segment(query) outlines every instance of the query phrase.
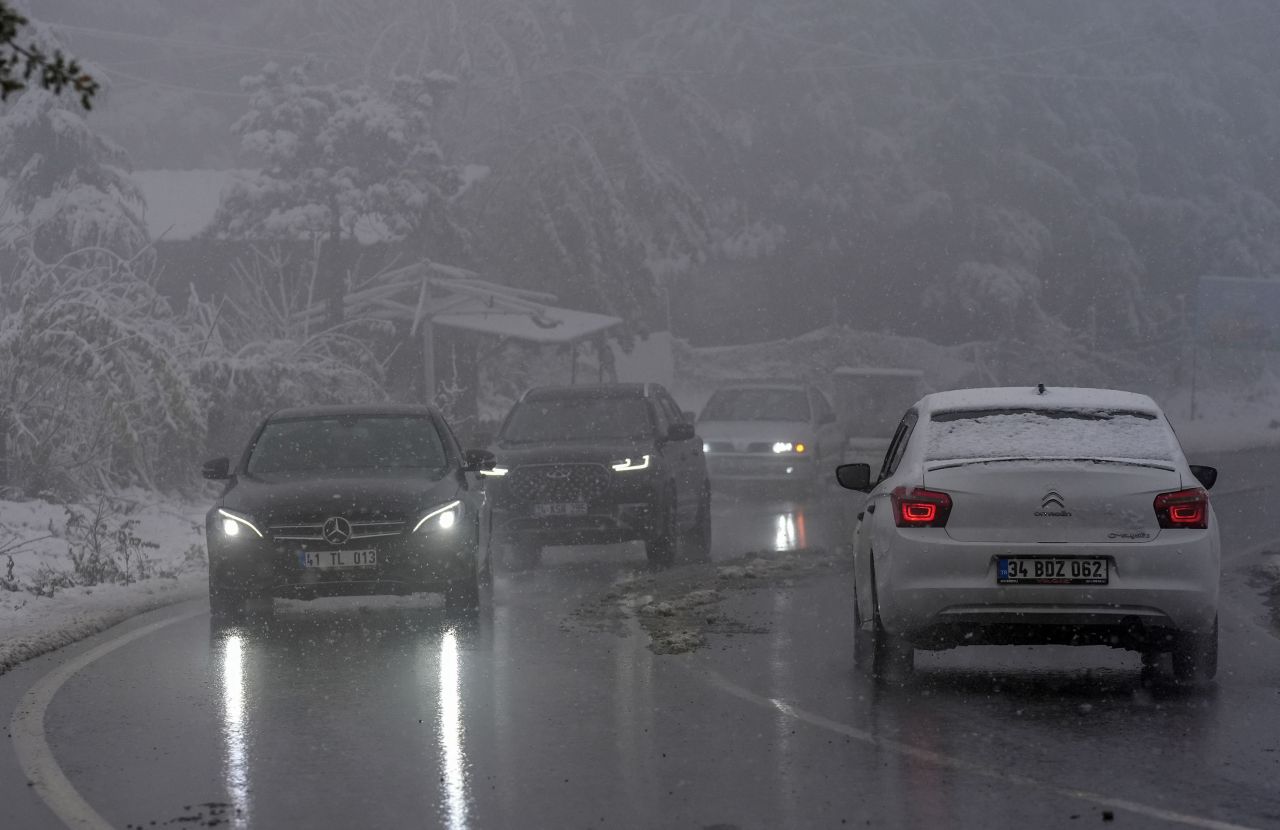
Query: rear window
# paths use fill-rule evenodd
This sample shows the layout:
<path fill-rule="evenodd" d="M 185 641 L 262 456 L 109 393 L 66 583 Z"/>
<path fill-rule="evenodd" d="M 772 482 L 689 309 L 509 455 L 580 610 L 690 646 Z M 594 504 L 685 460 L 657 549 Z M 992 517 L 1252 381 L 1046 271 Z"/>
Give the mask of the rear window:
<path fill-rule="evenodd" d="M 1094 458 L 1169 461 L 1174 458 L 1174 440 L 1163 419 L 1149 412 L 1099 409 L 1063 409 L 1057 410 L 1001 409 L 934 413 L 931 417 L 926 454 L 927 460 L 960 460 L 990 458 Z"/>

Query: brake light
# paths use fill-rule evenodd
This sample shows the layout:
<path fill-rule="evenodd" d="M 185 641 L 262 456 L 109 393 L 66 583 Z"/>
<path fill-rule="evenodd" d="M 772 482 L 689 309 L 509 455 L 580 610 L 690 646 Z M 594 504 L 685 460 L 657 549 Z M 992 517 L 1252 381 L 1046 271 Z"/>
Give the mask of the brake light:
<path fill-rule="evenodd" d="M 952 508 L 952 499 L 947 493 L 919 488 L 908 488 L 904 486 L 897 488 L 891 493 L 895 522 L 898 527 L 945 527 Z"/>
<path fill-rule="evenodd" d="M 1154 499 L 1154 507 L 1160 528 L 1167 528 L 1207 529 L 1208 525 L 1208 517 L 1209 501 L 1207 492 L 1202 488 L 1192 488 L 1161 494 Z"/>

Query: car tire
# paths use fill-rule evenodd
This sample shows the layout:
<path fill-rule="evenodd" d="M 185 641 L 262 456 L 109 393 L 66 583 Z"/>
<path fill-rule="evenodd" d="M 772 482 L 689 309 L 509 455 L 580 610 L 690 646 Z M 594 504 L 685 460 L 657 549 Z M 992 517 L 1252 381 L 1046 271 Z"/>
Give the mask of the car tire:
<path fill-rule="evenodd" d="M 209 596 L 210 614 L 214 621 L 220 623 L 232 623 L 242 621 L 246 615 L 249 596 L 245 591 L 216 585 L 211 583 Z"/>
<path fill-rule="evenodd" d="M 684 539 L 684 559 L 695 562 L 705 562 L 710 560 L 712 544 L 711 494 L 709 483 L 704 488 L 700 501 L 698 512 L 693 529 Z"/>
<path fill-rule="evenodd" d="M 664 516 L 649 538 L 645 542 L 646 555 L 650 564 L 657 567 L 666 567 L 673 564 L 676 552 L 677 532 L 677 518 L 674 499 L 672 497 L 663 508 Z"/>
<path fill-rule="evenodd" d="M 1208 683 L 1216 677 L 1218 662 L 1218 620 L 1216 616 L 1209 630 L 1180 632 L 1176 635 L 1172 651 L 1172 664 L 1175 679 L 1183 683 Z"/>
<path fill-rule="evenodd" d="M 854 657 L 855 667 L 875 681 L 898 684 L 906 682 L 914 672 L 914 647 L 905 638 L 892 634 L 884 629 L 877 611 L 869 628 L 863 626 L 855 591 L 855 626 Z"/>
<path fill-rule="evenodd" d="M 512 544 L 508 548 L 507 563 L 509 568 L 514 571 L 524 571 L 534 569 L 541 563 L 542 553 L 542 546 L 530 543 L 521 542 Z"/>
<path fill-rule="evenodd" d="M 444 593 L 446 614 L 452 617 L 472 615 L 478 611 L 481 604 L 479 574 L 474 572 L 469 576 L 449 582 Z"/>

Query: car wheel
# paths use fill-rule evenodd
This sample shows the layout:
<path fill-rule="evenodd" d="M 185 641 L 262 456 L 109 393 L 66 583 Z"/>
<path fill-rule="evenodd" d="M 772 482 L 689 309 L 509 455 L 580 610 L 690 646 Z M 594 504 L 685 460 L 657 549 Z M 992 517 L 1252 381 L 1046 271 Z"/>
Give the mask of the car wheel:
<path fill-rule="evenodd" d="M 869 628 L 863 626 L 855 592 L 855 625 L 854 658 L 855 666 L 874 680 L 891 683 L 902 683 L 909 679 L 914 670 L 914 647 L 905 638 L 892 634 L 884 629 L 877 611 Z"/>
<path fill-rule="evenodd" d="M 1180 632 L 1176 637 L 1172 651 L 1172 663 L 1175 679 L 1185 683 L 1199 683 L 1212 681 L 1217 674 L 1218 654 L 1218 621 L 1216 615 L 1212 625 L 1208 630 Z"/>
<path fill-rule="evenodd" d="M 245 617 L 248 603 L 248 595 L 246 591 L 216 585 L 211 582 L 209 598 L 211 616 L 215 622 L 239 622 Z"/>
<path fill-rule="evenodd" d="M 674 499 L 671 499 L 663 510 L 664 516 L 649 538 L 645 541 L 646 555 L 651 565 L 665 567 L 673 564 L 676 546 L 677 526 L 676 513 Z"/>
<path fill-rule="evenodd" d="M 507 559 L 508 567 L 517 571 L 529 570 L 535 568 L 540 564 L 542 556 L 542 546 L 531 543 L 522 542 L 509 545 Z"/>
<path fill-rule="evenodd" d="M 691 561 L 703 562 L 710 560 L 712 543 L 711 496 L 709 484 L 704 489 L 700 502 L 698 512 L 693 530 L 685 537 L 684 542 L 686 546 L 685 558 Z"/>
<path fill-rule="evenodd" d="M 447 586 L 445 592 L 445 606 L 446 614 L 450 616 L 470 615 L 475 613 L 480 608 L 480 590 L 478 574 L 473 572 L 470 576 L 451 581 Z"/>

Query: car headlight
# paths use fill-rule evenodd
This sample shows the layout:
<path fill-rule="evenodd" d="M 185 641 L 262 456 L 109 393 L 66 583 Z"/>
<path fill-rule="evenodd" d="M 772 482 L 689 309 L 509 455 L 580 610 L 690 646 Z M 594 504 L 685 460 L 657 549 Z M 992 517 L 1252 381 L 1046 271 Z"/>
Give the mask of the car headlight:
<path fill-rule="evenodd" d="M 489 470 L 481 469 L 479 472 L 481 476 L 498 477 L 507 475 L 510 471 L 509 467 L 499 466 L 495 466 Z"/>
<path fill-rule="evenodd" d="M 807 445 L 802 442 L 775 442 L 772 447 L 773 454 L 787 454 L 791 453 L 798 454 L 804 454 L 807 450 Z"/>
<path fill-rule="evenodd" d="M 426 532 L 447 531 L 459 524 L 463 513 L 463 503 L 458 499 L 431 510 L 421 517 L 414 527 L 413 532 Z"/>
<path fill-rule="evenodd" d="M 258 538 L 263 538 L 263 534 L 248 518 L 220 508 L 218 512 L 221 522 L 221 528 L 223 535 L 229 538 L 237 537 L 247 531 L 253 534 Z"/>
<path fill-rule="evenodd" d="M 611 465 L 613 470 L 617 472 L 623 472 L 643 470 L 648 469 L 651 464 L 651 455 L 645 454 L 634 460 L 629 457 L 615 462 Z"/>

